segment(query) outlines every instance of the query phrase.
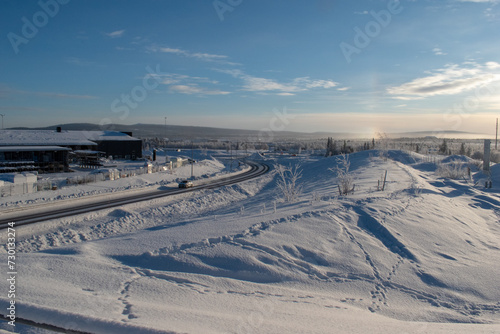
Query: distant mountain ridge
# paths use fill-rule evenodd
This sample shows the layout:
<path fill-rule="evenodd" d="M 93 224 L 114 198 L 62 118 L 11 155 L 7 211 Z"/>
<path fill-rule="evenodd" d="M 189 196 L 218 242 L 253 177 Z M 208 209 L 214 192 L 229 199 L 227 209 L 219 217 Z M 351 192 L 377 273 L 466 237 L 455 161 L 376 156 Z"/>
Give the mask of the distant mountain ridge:
<path fill-rule="evenodd" d="M 360 138 L 371 139 L 370 135 L 354 133 L 316 132 L 312 133 L 285 131 L 270 132 L 269 130 L 253 130 L 233 129 L 193 126 L 147 124 L 136 124 L 132 125 L 112 124 L 102 126 L 97 124 L 87 123 L 71 123 L 67 124 L 57 124 L 52 126 L 31 128 L 23 127 L 10 128 L 10 130 L 55 130 L 60 126 L 63 130 L 84 131 L 113 130 L 127 132 L 132 132 L 134 137 L 143 138 L 165 137 L 171 140 L 180 139 L 206 139 L 213 140 L 220 139 L 248 141 L 265 141 L 295 139 L 315 139 L 331 137 L 335 139 L 353 139 Z M 386 133 L 387 137 L 392 138 L 411 137 L 411 138 L 432 136 L 441 137 L 446 137 L 455 136 L 458 138 L 466 136 L 469 137 L 473 134 L 467 132 L 455 131 L 444 131 L 437 134 L 430 131 L 421 131 L 417 132 L 395 133 Z"/>
<path fill-rule="evenodd" d="M 117 124 L 112 124 L 101 126 L 97 124 L 85 123 L 71 123 L 69 124 L 58 124 L 46 127 L 36 127 L 32 128 L 22 127 L 10 128 L 10 130 L 55 130 L 58 126 L 65 130 L 82 131 L 105 130 L 110 130 L 128 132 L 132 132 L 133 136 L 142 138 L 161 137 L 166 137 L 171 140 L 176 139 L 210 139 L 249 140 L 247 139 L 265 141 L 273 139 L 300 138 L 324 138 L 328 136 L 332 136 L 346 138 L 355 138 L 357 134 L 323 133 L 306 133 L 286 131 L 269 132 L 269 131 L 218 128 L 211 127 L 193 126 L 142 124 L 127 125 Z"/>

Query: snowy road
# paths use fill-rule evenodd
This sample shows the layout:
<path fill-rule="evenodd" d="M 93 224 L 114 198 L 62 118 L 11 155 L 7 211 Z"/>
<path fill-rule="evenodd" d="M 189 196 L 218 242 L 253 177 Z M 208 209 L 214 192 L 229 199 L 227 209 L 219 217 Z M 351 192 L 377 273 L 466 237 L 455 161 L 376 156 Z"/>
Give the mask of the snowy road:
<path fill-rule="evenodd" d="M 121 195 L 111 199 L 108 195 L 104 200 L 101 198 L 95 199 L 83 205 L 80 201 L 55 208 L 51 207 L 41 209 L 39 208 L 32 210 L 28 209 L 22 210 L 20 215 L 17 211 L 10 214 L 3 214 L 0 223 L 0 229 L 4 229 L 8 227 L 8 223 L 14 221 L 18 226 L 52 219 L 59 218 L 106 209 L 128 204 L 169 196 L 205 189 L 211 189 L 244 181 L 260 176 L 268 172 L 269 165 L 248 161 L 245 163 L 251 168 L 243 173 L 229 176 L 212 180 L 201 181 L 193 188 L 182 189 L 176 188 L 151 190 L 145 193 Z"/>

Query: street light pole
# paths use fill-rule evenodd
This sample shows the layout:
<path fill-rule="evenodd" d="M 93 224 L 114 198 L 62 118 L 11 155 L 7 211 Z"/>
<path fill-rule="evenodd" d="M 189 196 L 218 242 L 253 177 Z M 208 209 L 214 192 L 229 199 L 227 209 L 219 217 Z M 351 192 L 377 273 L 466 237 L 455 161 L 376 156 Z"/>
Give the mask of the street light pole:
<path fill-rule="evenodd" d="M 165 121 L 165 129 L 164 140 L 166 140 L 167 136 L 167 117 L 164 117 Z"/>
<path fill-rule="evenodd" d="M 495 150 L 499 149 L 498 148 L 498 127 L 499 129 L 498 117 L 496 120 L 496 131 L 495 146 Z"/>
<path fill-rule="evenodd" d="M 191 179 L 194 179 L 193 167 L 194 163 L 193 146 L 193 140 L 191 143 Z"/>

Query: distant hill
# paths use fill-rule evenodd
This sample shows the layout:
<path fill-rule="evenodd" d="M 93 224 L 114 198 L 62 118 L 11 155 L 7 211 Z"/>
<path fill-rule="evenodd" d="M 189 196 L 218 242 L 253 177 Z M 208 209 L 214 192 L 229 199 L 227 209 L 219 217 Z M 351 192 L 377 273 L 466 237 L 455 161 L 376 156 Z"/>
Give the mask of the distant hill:
<path fill-rule="evenodd" d="M 65 130 L 85 131 L 100 130 L 111 130 L 127 132 L 132 132 L 133 136 L 141 138 L 162 137 L 166 137 L 170 139 L 202 139 L 255 140 L 269 141 L 271 139 L 287 139 L 300 138 L 305 139 L 324 138 L 331 136 L 338 138 L 354 138 L 359 136 L 355 134 L 343 133 L 326 133 L 321 132 L 313 133 L 307 133 L 284 131 L 279 131 L 271 133 L 264 131 L 253 130 L 233 129 L 193 126 L 142 124 L 127 125 L 113 124 L 102 126 L 96 124 L 84 123 L 72 123 L 68 124 L 57 124 L 52 126 L 29 128 L 23 127 L 11 128 L 11 130 L 55 130 L 58 126 Z"/>
<path fill-rule="evenodd" d="M 315 139 L 331 137 L 335 139 L 344 139 L 369 138 L 369 136 L 358 133 L 341 133 L 317 132 L 311 133 L 284 131 L 270 132 L 254 130 L 231 129 L 208 127 L 171 125 L 143 124 L 126 125 L 118 124 L 111 124 L 104 126 L 88 123 L 72 123 L 68 124 L 58 124 L 47 127 L 28 128 L 24 127 L 10 128 L 13 130 L 18 129 L 31 130 L 55 130 L 58 126 L 65 130 L 85 131 L 100 130 L 112 130 L 128 132 L 132 132 L 134 137 L 143 138 L 165 137 L 171 140 L 180 139 L 210 139 L 250 141 L 266 141 L 296 139 Z M 423 131 L 419 132 L 393 133 L 385 134 L 390 138 L 420 138 L 432 136 L 452 138 L 469 138 L 474 137 L 481 138 L 488 137 L 484 135 L 457 131 L 445 131 L 438 134 L 428 131 Z"/>
<path fill-rule="evenodd" d="M 460 131 L 442 131 L 438 132 L 434 131 L 419 131 L 417 132 L 391 133 L 389 133 L 386 135 L 390 138 L 424 138 L 429 139 L 436 138 L 434 139 L 441 138 L 450 138 L 471 139 L 480 139 L 493 138 L 492 135 L 483 134 L 475 133 Z"/>

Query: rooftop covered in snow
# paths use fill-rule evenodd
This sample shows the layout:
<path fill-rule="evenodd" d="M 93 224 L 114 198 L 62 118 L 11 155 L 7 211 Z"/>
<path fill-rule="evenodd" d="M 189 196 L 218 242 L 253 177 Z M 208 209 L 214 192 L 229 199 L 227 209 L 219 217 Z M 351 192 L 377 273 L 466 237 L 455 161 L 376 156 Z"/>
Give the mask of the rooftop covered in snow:
<path fill-rule="evenodd" d="M 50 151 L 70 151 L 71 149 L 65 147 L 55 146 L 0 146 L 0 152 L 26 152 L 45 151 L 43 152 Z"/>
<path fill-rule="evenodd" d="M 55 130 L 2 130 L 0 133 L 0 146 L 58 146 L 97 146 L 96 142 L 107 141 L 140 141 L 140 139 L 135 138 L 121 132 L 115 131 L 67 131 L 63 130 L 59 132 Z"/>

